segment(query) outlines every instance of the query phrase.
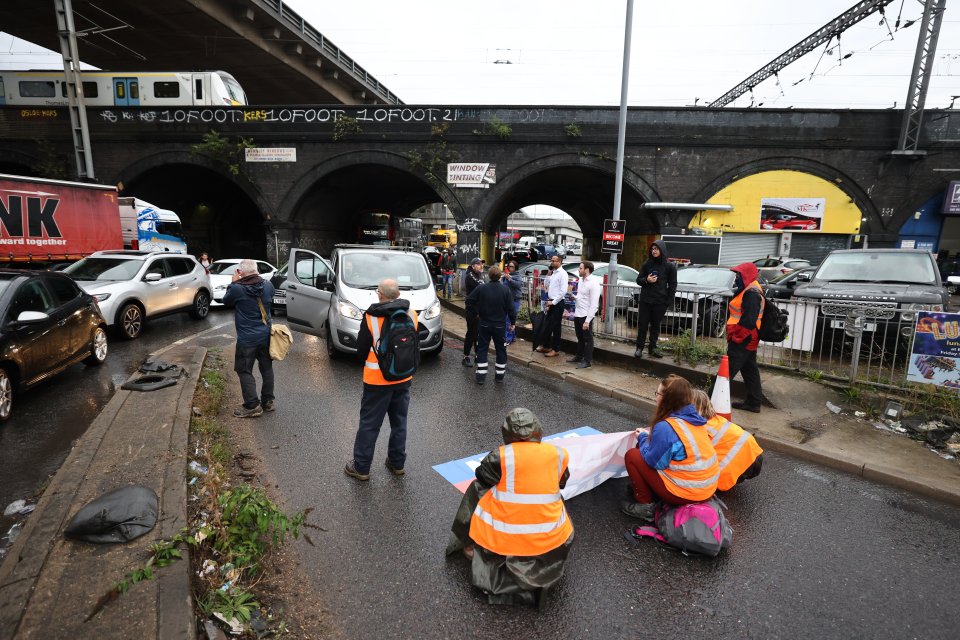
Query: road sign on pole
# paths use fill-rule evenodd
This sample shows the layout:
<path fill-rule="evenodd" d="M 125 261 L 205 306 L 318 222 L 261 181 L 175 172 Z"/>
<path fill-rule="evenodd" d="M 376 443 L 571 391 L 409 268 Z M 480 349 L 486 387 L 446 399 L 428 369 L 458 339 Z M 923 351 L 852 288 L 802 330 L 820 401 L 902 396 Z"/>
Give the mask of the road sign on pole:
<path fill-rule="evenodd" d="M 614 253 L 618 254 L 623 252 L 624 248 L 626 222 L 618 219 L 605 219 L 604 223 L 601 247 L 601 252 L 606 253 Z"/>

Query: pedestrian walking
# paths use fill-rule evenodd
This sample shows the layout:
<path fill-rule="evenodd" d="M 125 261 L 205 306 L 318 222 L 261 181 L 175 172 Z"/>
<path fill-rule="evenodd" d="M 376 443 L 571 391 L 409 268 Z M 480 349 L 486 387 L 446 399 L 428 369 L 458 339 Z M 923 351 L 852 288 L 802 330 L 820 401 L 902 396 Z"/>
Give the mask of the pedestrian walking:
<path fill-rule="evenodd" d="M 375 349 L 380 336 L 386 336 L 390 329 L 390 316 L 398 310 L 405 312 L 412 318 L 415 331 L 418 325 L 417 313 L 409 309 L 409 301 L 399 299 L 400 292 L 397 282 L 391 279 L 385 279 L 380 282 L 377 289 L 378 302 L 371 305 L 364 314 L 357 340 L 357 354 L 365 359 L 363 373 L 363 386 L 358 429 L 355 439 L 353 457 L 343 469 L 346 474 L 361 481 L 368 481 L 376 444 L 385 416 L 388 416 L 391 429 L 385 466 L 394 476 L 403 476 L 405 472 L 407 421 L 412 376 L 396 381 L 387 380 L 381 370 Z"/>
<path fill-rule="evenodd" d="M 579 279 L 576 297 L 574 319 L 574 324 L 577 340 L 577 350 L 575 356 L 567 361 L 571 363 L 577 363 L 577 368 L 587 368 L 591 366 L 594 346 L 592 323 L 598 311 L 602 285 L 592 275 L 595 265 L 590 261 L 582 261 L 579 266 Z"/>
<path fill-rule="evenodd" d="M 260 277 L 255 260 L 244 259 L 239 264 L 223 297 L 223 305 L 234 308 L 235 325 L 237 337 L 234 367 L 240 381 L 243 404 L 234 411 L 233 416 L 241 418 L 256 417 L 275 409 L 274 376 L 269 350 L 271 327 L 270 308 L 274 292 L 272 284 Z M 253 370 L 256 361 L 262 381 L 259 397 Z"/>
<path fill-rule="evenodd" d="M 505 330 L 515 328 L 516 316 L 511 292 L 499 282 L 502 274 L 499 268 L 495 265 L 488 270 L 489 281 L 475 288 L 466 300 L 466 310 L 468 317 L 476 315 L 478 322 L 478 334 L 476 352 L 476 382 L 480 385 L 485 384 L 488 368 L 489 344 L 493 340 L 496 356 L 495 383 L 503 382 L 507 363 L 507 353 L 505 343 Z"/>
<path fill-rule="evenodd" d="M 512 327 L 508 326 L 505 335 L 505 345 L 511 345 L 516 339 L 515 328 L 516 317 L 519 313 L 524 291 L 524 282 L 523 278 L 520 274 L 516 273 L 518 265 L 515 261 L 510 261 L 506 266 L 506 270 L 503 274 L 502 281 L 509 290 L 513 301 L 514 311 L 514 322 Z"/>
<path fill-rule="evenodd" d="M 760 413 L 763 397 L 761 379 L 756 359 L 759 342 L 759 329 L 765 303 L 761 286 L 757 280 L 758 272 L 757 266 L 750 262 L 746 262 L 731 268 L 736 274 L 734 289 L 735 296 L 728 304 L 729 313 L 726 326 L 730 380 L 732 381 L 738 372 L 742 373 L 747 392 L 746 400 L 733 402 L 731 407 L 756 413 Z"/>
<path fill-rule="evenodd" d="M 451 299 L 453 295 L 453 280 L 456 269 L 456 261 L 449 250 L 444 250 L 439 263 L 439 268 L 442 274 L 443 282 L 443 294 L 446 299 Z"/>
<path fill-rule="evenodd" d="M 542 443 L 542 423 L 529 409 L 517 408 L 509 412 L 501 427 L 504 445 L 490 452 L 476 468 L 475 479 L 466 490 L 457 512 L 446 551 L 447 556 L 461 550 L 471 561 L 470 582 L 486 594 L 489 604 L 534 604 L 543 607 L 548 590 L 562 578 L 566 561 L 574 539 L 574 529 L 560 493 L 570 476 L 568 452 L 562 446 Z"/>
<path fill-rule="evenodd" d="M 677 277 L 676 266 L 668 260 L 665 243 L 661 240 L 655 240 L 649 248 L 649 256 L 639 272 L 636 282 L 642 288 L 639 296 L 637 338 L 634 357 L 642 358 L 645 340 L 647 340 L 649 354 L 656 358 L 662 358 L 663 354 L 658 347 L 660 324 L 667 310 L 673 305 L 677 287 Z M 646 339 L 649 328 L 649 340 Z"/>
<path fill-rule="evenodd" d="M 550 261 L 553 271 L 547 280 L 547 315 L 546 344 L 542 351 L 546 357 L 555 357 L 559 355 L 562 335 L 562 324 L 565 298 L 569 284 L 567 272 L 561 268 L 561 259 L 555 254 Z"/>
<path fill-rule="evenodd" d="M 464 274 L 463 285 L 462 289 L 466 298 L 480 285 L 483 284 L 483 261 L 479 258 L 473 258 L 467 270 Z M 472 364 L 470 357 L 471 352 L 476 352 L 476 347 L 478 332 L 477 316 L 467 313 L 467 329 L 463 349 L 463 358 L 462 362 L 463 366 L 471 366 Z"/>

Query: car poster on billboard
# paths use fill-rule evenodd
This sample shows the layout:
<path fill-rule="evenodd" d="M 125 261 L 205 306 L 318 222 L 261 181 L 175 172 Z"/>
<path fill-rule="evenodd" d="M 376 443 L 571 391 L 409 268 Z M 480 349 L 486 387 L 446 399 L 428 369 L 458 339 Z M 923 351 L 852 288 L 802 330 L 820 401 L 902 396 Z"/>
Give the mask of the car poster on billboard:
<path fill-rule="evenodd" d="M 930 384 L 954 390 L 960 390 L 960 313 L 918 312 L 915 330 L 915 337 L 908 364 L 907 381 Z"/>
<path fill-rule="evenodd" d="M 761 198 L 760 230 L 767 231 L 785 231 L 814 232 L 822 230 L 826 198 Z"/>

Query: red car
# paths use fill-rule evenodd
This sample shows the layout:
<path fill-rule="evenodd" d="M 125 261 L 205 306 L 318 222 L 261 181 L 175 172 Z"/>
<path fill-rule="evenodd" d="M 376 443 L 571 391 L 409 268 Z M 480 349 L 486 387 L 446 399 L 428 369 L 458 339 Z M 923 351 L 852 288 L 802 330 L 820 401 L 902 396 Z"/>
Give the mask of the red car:
<path fill-rule="evenodd" d="M 797 218 L 789 219 L 778 218 L 780 219 L 767 219 L 762 222 L 761 227 L 768 230 L 817 230 L 819 227 L 818 220 Z"/>

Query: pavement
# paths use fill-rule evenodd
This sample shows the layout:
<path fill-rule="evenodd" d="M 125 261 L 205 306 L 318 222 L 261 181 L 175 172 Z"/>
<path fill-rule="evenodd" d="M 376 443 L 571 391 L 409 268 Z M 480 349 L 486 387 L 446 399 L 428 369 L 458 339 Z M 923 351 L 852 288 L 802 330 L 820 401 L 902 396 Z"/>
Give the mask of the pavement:
<path fill-rule="evenodd" d="M 955 505 L 960 505 L 960 463 L 940 457 L 926 446 L 903 435 L 875 428 L 873 420 L 857 418 L 839 390 L 802 378 L 771 371 L 760 366 L 766 402 L 760 414 L 733 410 L 733 421 L 753 433 L 762 447 L 819 464 L 873 481 L 894 486 Z M 565 361 L 576 352 L 576 342 L 572 329 L 564 328 L 561 356 L 549 358 L 531 349 L 529 327 L 517 326 L 518 340 L 508 348 L 508 362 L 514 366 L 521 366 L 639 408 L 647 415 L 655 410 L 654 395 L 661 379 L 671 373 L 686 377 L 695 387 L 711 389 L 717 367 L 693 366 L 674 362 L 669 355 L 660 360 L 645 355 L 642 359 L 633 358 L 634 344 L 596 338 L 592 367 L 581 369 Z M 466 332 L 463 299 L 441 300 L 444 310 L 444 328 L 448 336 L 463 341 Z M 733 399 L 744 396 L 743 382 L 738 379 L 730 383 Z M 841 414 L 835 414 L 826 407 L 827 401 L 844 409 Z M 494 360 L 492 344 L 489 359 Z"/>
<path fill-rule="evenodd" d="M 0 638 L 97 638 L 101 640 L 126 638 L 195 639 L 189 557 L 155 572 L 155 580 L 140 582 L 85 623 L 101 598 L 128 572 L 143 566 L 149 556 L 150 544 L 172 537 L 188 524 L 186 472 L 189 429 L 194 395 L 206 348 L 175 344 L 151 356 L 180 366 L 186 373 L 176 385 L 148 392 L 119 390 L 77 442 L 49 485 L 0 566 Z M 65 538 L 62 533 L 75 513 L 88 502 L 113 489 L 134 484 L 150 487 L 159 497 L 160 509 L 157 525 L 149 533 L 128 543 L 97 545 Z"/>

